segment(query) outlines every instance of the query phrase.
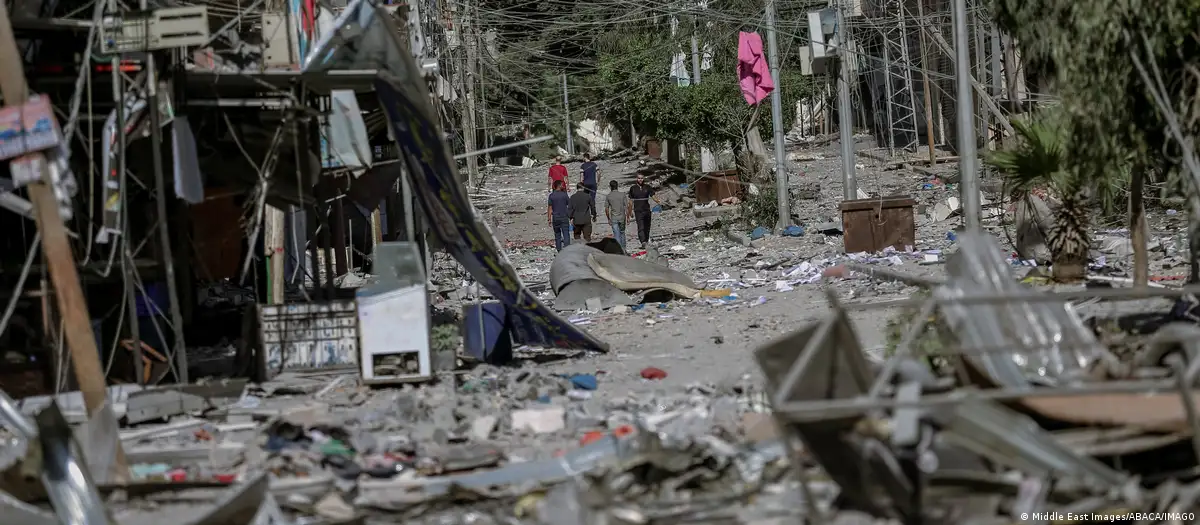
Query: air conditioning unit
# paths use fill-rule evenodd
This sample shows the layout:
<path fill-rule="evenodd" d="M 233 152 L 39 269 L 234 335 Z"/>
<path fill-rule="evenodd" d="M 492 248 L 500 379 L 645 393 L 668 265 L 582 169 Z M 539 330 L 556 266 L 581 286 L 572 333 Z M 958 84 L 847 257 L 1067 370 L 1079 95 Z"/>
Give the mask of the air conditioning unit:
<path fill-rule="evenodd" d="M 183 7 L 162 8 L 149 11 L 126 13 L 119 17 L 106 17 L 101 24 L 101 53 L 110 54 L 169 49 L 205 45 L 209 39 L 209 29 L 207 17 L 207 8 L 203 6 L 187 6 Z"/>

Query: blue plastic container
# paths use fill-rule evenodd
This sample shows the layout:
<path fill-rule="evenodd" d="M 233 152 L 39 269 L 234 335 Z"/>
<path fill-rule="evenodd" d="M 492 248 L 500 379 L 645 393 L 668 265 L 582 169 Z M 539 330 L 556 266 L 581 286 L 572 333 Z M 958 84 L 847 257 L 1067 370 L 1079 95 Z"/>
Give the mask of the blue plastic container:
<path fill-rule="evenodd" d="M 512 344 L 508 320 L 508 313 L 503 303 L 491 301 L 478 304 L 464 305 L 463 337 L 464 353 L 489 364 L 502 365 L 512 361 Z"/>

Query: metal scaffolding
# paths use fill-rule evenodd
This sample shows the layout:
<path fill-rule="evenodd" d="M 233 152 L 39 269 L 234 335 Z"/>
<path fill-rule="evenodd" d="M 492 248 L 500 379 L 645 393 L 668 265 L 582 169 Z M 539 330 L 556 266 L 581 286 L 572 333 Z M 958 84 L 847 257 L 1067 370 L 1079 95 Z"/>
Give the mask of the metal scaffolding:
<path fill-rule="evenodd" d="M 838 0 L 837 6 L 846 22 L 845 33 L 855 44 L 860 82 L 855 86 L 857 106 L 862 112 L 860 124 L 867 124 L 891 156 L 913 152 L 929 141 L 939 147 L 955 149 L 954 121 L 958 102 L 954 92 L 954 72 L 950 2 L 946 0 Z M 972 84 L 976 95 L 972 103 L 976 104 L 976 136 L 980 143 L 990 147 L 1009 130 L 1008 113 L 1022 101 L 1034 98 L 1024 86 L 1014 90 L 1010 84 L 1025 81 L 1020 71 L 1019 56 L 1007 48 L 1013 44 L 1001 35 L 982 0 L 968 0 Z M 926 96 L 930 109 L 926 117 Z"/>

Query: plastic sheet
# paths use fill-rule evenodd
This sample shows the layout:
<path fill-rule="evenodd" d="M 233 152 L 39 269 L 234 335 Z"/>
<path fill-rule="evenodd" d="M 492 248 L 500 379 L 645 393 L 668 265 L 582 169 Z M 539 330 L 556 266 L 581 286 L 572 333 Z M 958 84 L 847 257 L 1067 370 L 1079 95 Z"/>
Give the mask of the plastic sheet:
<path fill-rule="evenodd" d="M 1065 302 L 1030 302 L 1013 299 L 986 303 L 943 301 L 939 305 L 943 315 L 967 352 L 964 358 L 998 385 L 1017 388 L 1031 388 L 1031 383 L 1056 384 L 1068 380 L 1072 374 L 1084 371 L 1107 353 L 1077 315 L 1071 305 Z M 948 263 L 949 283 L 934 290 L 935 297 L 945 300 L 1009 292 L 1019 293 L 1028 289 L 1014 281 L 1000 245 L 987 234 L 963 233 L 958 239 L 960 249 Z"/>

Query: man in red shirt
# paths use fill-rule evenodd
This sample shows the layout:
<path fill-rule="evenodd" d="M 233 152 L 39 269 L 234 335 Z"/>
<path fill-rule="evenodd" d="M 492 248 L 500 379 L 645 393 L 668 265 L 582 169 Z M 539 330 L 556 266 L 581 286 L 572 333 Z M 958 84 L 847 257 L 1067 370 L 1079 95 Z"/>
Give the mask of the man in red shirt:
<path fill-rule="evenodd" d="M 562 181 L 564 189 L 565 188 L 569 187 L 568 180 L 568 171 L 565 165 L 562 164 L 560 156 L 555 156 L 553 165 L 550 166 L 549 171 L 549 176 L 548 185 L 550 190 L 553 191 L 556 181 Z"/>

